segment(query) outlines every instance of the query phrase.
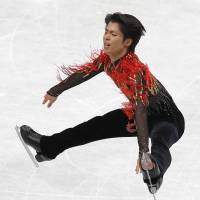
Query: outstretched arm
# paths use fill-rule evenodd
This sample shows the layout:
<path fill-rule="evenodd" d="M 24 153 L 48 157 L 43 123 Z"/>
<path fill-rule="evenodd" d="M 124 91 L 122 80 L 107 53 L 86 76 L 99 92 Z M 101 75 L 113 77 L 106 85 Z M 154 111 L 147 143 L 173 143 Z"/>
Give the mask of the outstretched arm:
<path fill-rule="evenodd" d="M 63 92 L 84 82 L 90 79 L 104 70 L 100 69 L 100 70 L 91 72 L 90 74 L 87 74 L 83 72 L 75 73 L 71 75 L 64 80 L 62 81 L 58 84 L 54 86 L 47 91 L 47 95 L 48 94 L 52 96 L 56 97 L 62 93 Z"/>
<path fill-rule="evenodd" d="M 51 107 L 51 106 L 56 100 L 59 95 L 66 90 L 67 90 L 80 84 L 90 79 L 96 75 L 104 71 L 103 65 L 102 64 L 98 62 L 98 58 L 91 63 L 87 63 L 83 65 L 79 66 L 76 67 L 78 68 L 67 68 L 67 72 L 68 76 L 66 79 L 62 81 L 58 84 L 49 89 L 46 93 L 44 97 L 43 104 L 48 103 L 47 107 Z"/>

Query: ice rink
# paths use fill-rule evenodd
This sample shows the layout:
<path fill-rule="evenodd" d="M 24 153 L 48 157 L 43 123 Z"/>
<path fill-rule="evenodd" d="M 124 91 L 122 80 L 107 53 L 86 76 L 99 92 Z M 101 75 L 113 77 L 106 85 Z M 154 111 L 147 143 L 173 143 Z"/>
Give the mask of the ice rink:
<path fill-rule="evenodd" d="M 41 134 L 48 135 L 58 132 L 120 107 L 125 98 L 111 80 L 104 72 L 84 83 L 63 93 L 51 108 L 42 105 L 43 97 L 48 89 L 58 83 L 56 76 L 57 66 L 63 65 L 80 64 L 86 62 L 92 49 L 100 49 L 102 45 L 102 37 L 104 30 L 104 18 L 106 14 L 118 11 L 136 16 L 144 25 L 147 31 L 137 47 L 136 52 L 143 62 L 147 63 L 151 71 L 163 84 L 171 94 L 175 102 L 184 115 L 186 124 L 184 136 L 171 149 L 173 161 L 165 175 L 163 184 L 156 196 L 158 200 L 198 200 L 200 187 L 200 163 L 199 159 L 200 147 L 200 105 L 199 101 L 200 95 L 200 55 L 200 0 L 185 1 L 142 0 L 98 0 L 94 1 L 90 0 L 0 0 L 0 112 L 0 200 L 142 200 L 153 199 L 142 179 L 142 174 L 137 175 L 134 171 L 138 153 L 138 147 L 136 138 L 115 138 L 102 140 L 71 148 L 62 153 L 53 161 L 40 163 L 40 168 L 35 168 L 19 140 L 14 129 L 15 125 L 27 124 Z"/>

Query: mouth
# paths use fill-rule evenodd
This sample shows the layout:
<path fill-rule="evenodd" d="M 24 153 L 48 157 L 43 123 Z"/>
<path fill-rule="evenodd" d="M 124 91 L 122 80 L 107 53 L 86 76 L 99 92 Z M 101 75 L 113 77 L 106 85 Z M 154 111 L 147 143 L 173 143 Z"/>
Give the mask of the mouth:
<path fill-rule="evenodd" d="M 104 48 L 109 48 L 111 45 L 107 43 L 104 43 Z"/>

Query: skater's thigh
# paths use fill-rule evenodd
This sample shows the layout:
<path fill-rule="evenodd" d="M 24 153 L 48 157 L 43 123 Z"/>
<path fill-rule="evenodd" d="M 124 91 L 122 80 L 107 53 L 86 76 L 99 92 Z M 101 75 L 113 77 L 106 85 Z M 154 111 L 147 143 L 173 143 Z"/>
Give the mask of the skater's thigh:
<path fill-rule="evenodd" d="M 122 109 L 117 109 L 100 116 L 97 116 L 73 128 L 77 128 L 85 132 L 85 134 L 89 136 L 91 139 L 91 137 L 95 137 L 95 139 L 101 139 L 115 137 L 129 137 L 136 136 L 135 134 L 131 133 L 129 133 L 126 129 L 126 125 L 128 122 L 128 120 L 126 116 L 123 112 Z"/>
<path fill-rule="evenodd" d="M 152 143 L 154 143 L 158 141 L 161 142 L 167 143 L 169 146 L 169 147 L 179 139 L 178 130 L 176 126 L 171 122 L 163 120 L 159 120 L 153 124 L 150 132 L 149 135 L 151 139 Z"/>

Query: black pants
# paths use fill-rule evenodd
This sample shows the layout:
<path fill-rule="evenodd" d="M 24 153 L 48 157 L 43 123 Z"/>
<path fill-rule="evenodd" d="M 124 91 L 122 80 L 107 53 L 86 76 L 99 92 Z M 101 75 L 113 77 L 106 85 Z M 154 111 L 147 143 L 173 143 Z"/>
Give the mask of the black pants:
<path fill-rule="evenodd" d="M 97 116 L 72 128 L 69 128 L 59 133 L 54 134 L 51 136 L 46 136 L 42 137 L 41 141 L 41 145 L 42 153 L 48 157 L 53 159 L 59 154 L 65 150 L 76 146 L 83 145 L 87 143 L 103 139 L 121 137 L 136 137 L 138 133 L 130 133 L 126 130 L 127 118 L 121 109 L 116 109 L 101 116 Z M 151 153 L 156 159 L 161 169 L 163 176 L 171 162 L 171 155 L 169 149 L 174 143 L 178 141 L 182 134 L 179 133 L 176 125 L 168 121 L 161 119 L 162 118 L 157 119 L 149 117 L 148 120 L 149 136 L 151 139 L 152 146 L 151 147 Z"/>

